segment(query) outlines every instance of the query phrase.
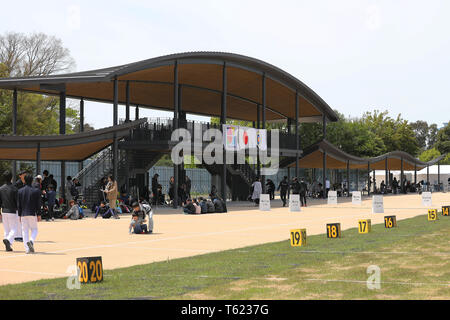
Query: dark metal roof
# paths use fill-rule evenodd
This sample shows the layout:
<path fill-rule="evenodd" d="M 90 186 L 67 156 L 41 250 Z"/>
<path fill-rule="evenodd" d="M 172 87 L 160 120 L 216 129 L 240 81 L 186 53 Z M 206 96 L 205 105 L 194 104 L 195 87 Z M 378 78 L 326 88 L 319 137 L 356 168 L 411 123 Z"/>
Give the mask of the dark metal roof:
<path fill-rule="evenodd" d="M 361 158 L 348 154 L 326 140 L 322 140 L 304 149 L 300 162 L 303 160 L 306 162 L 314 161 L 313 155 L 318 152 L 322 154 L 325 152 L 327 156 L 337 161 L 331 166 L 326 165 L 329 168 L 345 168 L 348 160 L 351 169 L 363 168 L 364 170 L 370 163 L 371 170 L 381 170 L 385 169 L 385 161 L 388 160 L 388 170 L 400 170 L 400 160 L 403 159 L 404 163 L 404 169 L 408 168 L 414 170 L 414 165 L 419 170 L 428 166 L 432 166 L 442 160 L 447 155 L 442 155 L 434 160 L 427 162 L 423 162 L 408 153 L 401 151 L 394 151 L 376 157 L 368 158 Z M 317 167 L 322 167 L 322 162 L 313 164 Z M 291 161 L 294 162 L 290 166 L 295 165 L 295 158 Z M 308 166 L 308 162 L 301 166 Z"/>
<path fill-rule="evenodd" d="M 40 147 L 42 160 L 56 161 L 60 160 L 75 161 L 84 160 L 110 145 L 113 141 L 114 137 L 121 139 L 129 134 L 130 130 L 137 127 L 147 121 L 144 119 L 134 121 L 115 126 L 97 130 L 67 135 L 29 136 L 22 136 L 0 135 L 0 160 L 35 160 L 38 146 Z"/>
<path fill-rule="evenodd" d="M 269 78 L 277 81 L 302 97 L 313 105 L 325 115 L 329 121 L 337 121 L 337 116 L 326 102 L 310 88 L 297 78 L 275 66 L 260 60 L 242 55 L 230 53 L 218 52 L 189 52 L 163 56 L 128 64 L 107 68 L 88 71 L 39 77 L 15 78 L 6 78 L 0 79 L 0 88 L 9 89 L 17 88 L 19 90 L 31 85 L 52 84 L 80 83 L 85 82 L 106 82 L 111 81 L 114 77 L 126 75 L 131 73 L 162 66 L 173 65 L 176 61 L 181 64 L 195 63 L 204 64 L 222 64 L 225 62 L 229 65 L 248 70 L 260 74 L 264 74 Z M 42 93 L 48 93 L 44 89 Z"/>

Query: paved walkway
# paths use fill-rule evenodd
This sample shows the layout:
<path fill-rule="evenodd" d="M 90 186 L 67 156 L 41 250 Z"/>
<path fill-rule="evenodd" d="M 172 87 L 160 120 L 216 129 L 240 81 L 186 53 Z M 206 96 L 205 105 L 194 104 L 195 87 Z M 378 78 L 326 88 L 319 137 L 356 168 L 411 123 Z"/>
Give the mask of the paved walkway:
<path fill-rule="evenodd" d="M 301 212 L 290 213 L 288 208 L 282 208 L 279 199 L 272 202 L 273 209 L 269 212 L 261 212 L 250 203 L 229 204 L 229 214 L 187 215 L 182 214 L 180 209 L 176 210 L 169 208 L 157 208 L 154 216 L 155 226 L 155 233 L 150 235 L 128 235 L 128 227 L 130 216 L 123 216 L 120 220 L 110 219 L 106 220 L 89 218 L 77 221 L 59 220 L 52 222 L 39 222 L 39 234 L 35 245 L 36 255 L 25 255 L 23 243 L 13 243 L 14 253 L 5 252 L 3 246 L 0 247 L 0 285 L 23 282 L 47 278 L 64 277 L 68 276 L 67 270 L 69 266 L 74 265 L 77 257 L 94 256 L 102 256 L 105 270 L 202 254 L 270 242 L 285 240 L 289 239 L 289 230 L 293 228 L 306 228 L 308 235 L 325 233 L 325 223 L 340 222 L 343 229 L 356 227 L 358 219 L 371 218 L 373 224 L 383 223 L 384 214 L 371 214 L 371 199 L 365 198 L 361 206 L 353 206 L 349 198 L 338 198 L 339 204 L 329 206 L 322 200 L 311 200 L 308 207 Z M 427 213 L 427 208 L 422 207 L 420 195 L 410 195 L 384 196 L 385 213 L 396 215 L 399 220 Z M 434 207 L 439 208 L 443 205 L 450 205 L 450 193 L 434 193 L 433 198 Z M 0 233 L 4 228 L 0 226 Z"/>

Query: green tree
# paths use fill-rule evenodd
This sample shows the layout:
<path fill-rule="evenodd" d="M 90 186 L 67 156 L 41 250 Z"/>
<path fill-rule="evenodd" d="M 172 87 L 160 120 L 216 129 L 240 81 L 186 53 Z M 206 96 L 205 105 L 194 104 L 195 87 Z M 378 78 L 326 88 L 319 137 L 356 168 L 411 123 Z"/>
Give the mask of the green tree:
<path fill-rule="evenodd" d="M 450 153 L 450 121 L 446 126 L 439 130 L 437 134 L 436 142 L 435 146 L 439 151 L 442 154 L 446 153 Z"/>
<path fill-rule="evenodd" d="M 433 149 L 429 149 L 421 153 L 420 157 L 419 155 L 419 160 L 423 162 L 428 162 L 442 155 L 441 154 L 436 148 L 435 148 L 431 148 Z"/>

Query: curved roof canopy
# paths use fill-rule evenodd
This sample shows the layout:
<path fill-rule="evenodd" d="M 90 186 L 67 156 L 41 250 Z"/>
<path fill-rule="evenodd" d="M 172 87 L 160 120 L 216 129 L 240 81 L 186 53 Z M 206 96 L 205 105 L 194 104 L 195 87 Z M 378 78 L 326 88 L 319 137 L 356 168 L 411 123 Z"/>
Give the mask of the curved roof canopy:
<path fill-rule="evenodd" d="M 0 89 L 14 89 L 52 95 L 65 90 L 68 98 L 84 98 L 88 100 L 113 103 L 113 80 L 117 77 L 119 84 L 119 104 L 126 104 L 127 82 L 129 86 L 129 101 L 131 105 L 168 110 L 174 110 L 174 66 L 178 65 L 178 76 L 180 87 L 181 109 L 188 113 L 220 117 L 223 86 L 223 70 L 226 63 L 227 118 L 251 121 L 257 121 L 257 105 L 263 103 L 263 79 L 265 79 L 266 95 L 266 121 L 295 118 L 296 92 L 299 97 L 299 120 L 305 122 L 321 120 L 324 114 L 329 121 L 337 121 L 337 116 L 324 100 L 302 82 L 288 73 L 266 62 L 238 54 L 215 52 L 192 52 L 169 55 L 109 68 L 68 74 L 39 77 L 0 79 Z"/>
<path fill-rule="evenodd" d="M 393 151 L 377 157 L 369 158 L 360 158 L 349 154 L 341 150 L 326 140 L 323 140 L 305 149 L 301 158 L 299 158 L 299 167 L 304 168 L 323 168 L 323 154 L 326 153 L 326 166 L 330 169 L 346 169 L 348 161 L 350 169 L 367 169 L 370 163 L 370 170 L 401 170 L 401 159 L 403 159 L 403 170 L 408 171 L 419 170 L 437 163 L 447 155 L 443 155 L 429 162 L 423 162 L 405 152 L 399 151 Z M 295 167 L 295 159 L 293 163 L 288 166 L 290 167 Z M 387 160 L 387 169 L 386 166 L 386 158 Z"/>
<path fill-rule="evenodd" d="M 20 136 L 0 135 L 0 160 L 36 160 L 38 148 L 40 151 L 41 160 L 48 161 L 80 161 L 88 158 L 113 143 L 114 136 L 120 139 L 128 135 L 131 129 L 137 127 L 147 119 L 143 119 L 116 126 L 92 131 L 68 135 L 40 136 Z"/>

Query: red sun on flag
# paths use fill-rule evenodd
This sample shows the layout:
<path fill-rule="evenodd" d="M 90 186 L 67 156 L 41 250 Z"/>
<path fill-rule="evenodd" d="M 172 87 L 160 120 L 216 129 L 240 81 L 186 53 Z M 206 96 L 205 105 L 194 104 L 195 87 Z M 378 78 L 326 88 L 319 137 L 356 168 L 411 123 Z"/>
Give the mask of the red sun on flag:
<path fill-rule="evenodd" d="M 245 146 L 246 145 L 248 145 L 249 139 L 247 131 L 244 131 L 243 136 Z"/>

